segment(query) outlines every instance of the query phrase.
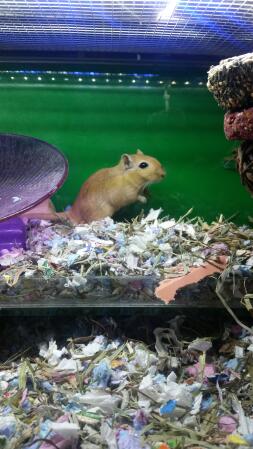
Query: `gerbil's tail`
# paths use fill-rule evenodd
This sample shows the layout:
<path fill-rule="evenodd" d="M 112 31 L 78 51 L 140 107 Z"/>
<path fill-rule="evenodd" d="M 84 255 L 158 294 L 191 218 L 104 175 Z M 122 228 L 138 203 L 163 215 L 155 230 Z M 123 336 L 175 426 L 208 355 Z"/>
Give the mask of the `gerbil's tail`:
<path fill-rule="evenodd" d="M 46 213 L 33 211 L 29 211 L 24 214 L 20 217 L 27 219 L 31 219 L 44 220 L 54 222 L 71 222 L 71 218 L 69 217 L 68 212 L 60 212 L 62 213 L 54 212 L 50 212 Z"/>

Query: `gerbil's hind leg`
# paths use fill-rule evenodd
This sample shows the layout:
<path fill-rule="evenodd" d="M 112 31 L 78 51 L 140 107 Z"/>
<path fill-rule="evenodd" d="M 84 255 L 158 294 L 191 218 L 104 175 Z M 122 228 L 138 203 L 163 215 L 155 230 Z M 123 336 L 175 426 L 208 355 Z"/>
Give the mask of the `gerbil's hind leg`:
<path fill-rule="evenodd" d="M 138 195 L 137 200 L 142 203 L 144 204 L 147 203 L 147 198 L 146 197 L 142 195 Z"/>
<path fill-rule="evenodd" d="M 104 206 L 100 208 L 97 208 L 97 210 L 93 211 L 92 212 L 88 218 L 88 222 L 97 221 L 101 220 L 107 217 L 111 217 L 115 212 L 115 210 L 109 205 Z"/>
<path fill-rule="evenodd" d="M 68 215 L 73 224 L 81 224 L 90 223 L 94 221 L 98 221 L 103 219 L 107 217 L 111 217 L 114 213 L 115 212 L 113 208 L 111 206 L 107 205 L 108 206 L 98 207 L 94 210 L 89 210 L 89 207 L 85 208 L 80 215 L 73 214 L 73 210 L 68 211 Z"/>

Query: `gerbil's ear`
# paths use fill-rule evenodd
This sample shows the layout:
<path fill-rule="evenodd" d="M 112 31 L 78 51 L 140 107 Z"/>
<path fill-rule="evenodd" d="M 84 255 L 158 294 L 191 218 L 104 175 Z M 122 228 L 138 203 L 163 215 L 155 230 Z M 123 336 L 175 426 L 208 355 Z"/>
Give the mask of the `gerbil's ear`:
<path fill-rule="evenodd" d="M 125 169 L 131 169 L 129 168 L 133 167 L 133 162 L 131 156 L 127 154 L 123 154 L 121 157 L 121 162 L 122 160 Z"/>
<path fill-rule="evenodd" d="M 144 153 L 139 149 L 138 149 L 136 154 L 143 155 Z"/>

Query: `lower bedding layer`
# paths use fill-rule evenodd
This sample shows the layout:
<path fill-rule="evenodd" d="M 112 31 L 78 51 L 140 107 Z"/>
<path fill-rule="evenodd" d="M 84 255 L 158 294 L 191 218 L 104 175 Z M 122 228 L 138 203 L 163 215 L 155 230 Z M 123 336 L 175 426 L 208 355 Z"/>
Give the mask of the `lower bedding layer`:
<path fill-rule="evenodd" d="M 180 314 L 148 313 L 137 311 L 110 314 L 105 312 L 85 314 L 57 312 L 56 316 L 49 314 L 28 316 L 1 316 L 0 385 L 1 390 L 0 413 L 0 447 L 7 449 L 49 449 L 53 448 L 78 449 L 138 449 L 196 447 L 211 449 L 219 447 L 227 447 L 227 444 L 249 446 L 252 438 L 252 373 L 253 333 L 234 323 L 224 311 L 216 311 Z M 244 324 L 250 325 L 249 317 L 241 316 Z"/>

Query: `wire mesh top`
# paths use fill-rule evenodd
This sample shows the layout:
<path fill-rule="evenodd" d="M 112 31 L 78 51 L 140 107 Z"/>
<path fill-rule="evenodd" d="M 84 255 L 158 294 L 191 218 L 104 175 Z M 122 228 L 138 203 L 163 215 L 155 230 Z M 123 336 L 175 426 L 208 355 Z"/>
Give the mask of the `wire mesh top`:
<path fill-rule="evenodd" d="M 89 1 L 83 0 L 25 0 L 13 1 L 0 0 L 1 17 L 0 40 L 0 50 L 18 50 L 105 51 L 151 53 L 198 54 L 224 56 L 230 56 L 252 51 L 253 35 L 253 0 L 247 0 L 93 0 Z M 170 5 L 170 2 L 175 2 L 175 8 L 170 19 L 159 18 L 160 12 Z"/>
<path fill-rule="evenodd" d="M 67 163 L 63 155 L 54 147 L 47 143 L 31 137 L 4 134 L 0 136 L 0 221 L 19 214 L 30 209 L 55 193 L 63 183 L 67 175 Z"/>

